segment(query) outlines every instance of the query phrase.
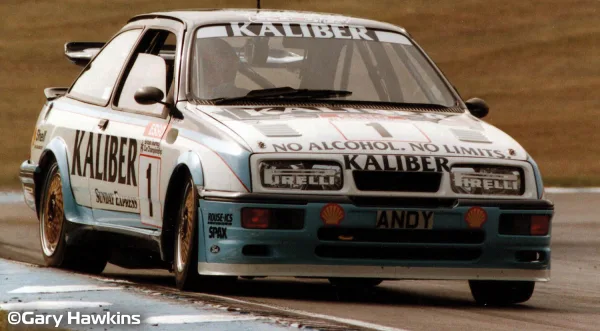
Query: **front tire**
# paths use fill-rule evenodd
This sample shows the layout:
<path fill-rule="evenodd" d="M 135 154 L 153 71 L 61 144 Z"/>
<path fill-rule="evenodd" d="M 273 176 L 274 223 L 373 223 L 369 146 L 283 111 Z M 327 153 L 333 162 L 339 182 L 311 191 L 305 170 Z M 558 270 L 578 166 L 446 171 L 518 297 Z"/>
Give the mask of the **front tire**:
<path fill-rule="evenodd" d="M 179 201 L 181 202 L 176 215 L 176 225 L 174 257 L 173 268 L 175 273 L 176 287 L 181 290 L 194 290 L 199 288 L 201 284 L 201 278 L 198 272 L 198 219 L 197 215 L 198 205 L 198 199 L 196 190 L 192 179 L 188 176 L 185 180 Z"/>
<path fill-rule="evenodd" d="M 61 176 L 57 164 L 54 160 L 50 165 L 46 174 L 42 194 L 40 213 L 39 217 L 40 225 L 40 240 L 42 253 L 46 266 L 66 269 L 93 274 L 100 274 L 104 269 L 107 263 L 108 257 L 103 253 L 82 247 L 69 246 L 66 242 L 66 234 L 67 222 L 65 218 Z"/>
<path fill-rule="evenodd" d="M 530 299 L 534 291 L 535 286 L 535 282 L 531 281 L 504 281 L 470 280 L 469 283 L 472 295 L 476 302 L 480 305 L 495 305 L 499 306 L 510 305 L 524 302 Z"/>

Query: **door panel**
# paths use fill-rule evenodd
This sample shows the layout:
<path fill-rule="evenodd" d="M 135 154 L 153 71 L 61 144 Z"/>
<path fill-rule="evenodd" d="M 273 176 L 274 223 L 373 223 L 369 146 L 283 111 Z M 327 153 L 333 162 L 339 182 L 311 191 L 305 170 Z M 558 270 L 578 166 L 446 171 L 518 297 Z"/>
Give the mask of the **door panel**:
<path fill-rule="evenodd" d="M 150 121 L 147 116 L 111 110 L 106 112 L 108 124 L 104 130 L 97 126 L 95 138 L 99 143 L 99 150 L 98 162 L 101 166 L 101 171 L 104 175 L 97 178 L 90 178 L 89 184 L 94 216 L 97 221 L 125 226 L 148 228 L 160 228 L 162 221 L 162 206 L 159 196 L 160 171 L 162 154 L 161 135 L 156 135 L 151 128 L 155 126 L 167 128 L 167 120 L 154 118 Z M 115 217 L 115 213 L 105 213 L 102 211 L 112 211 L 137 214 L 137 217 Z"/>

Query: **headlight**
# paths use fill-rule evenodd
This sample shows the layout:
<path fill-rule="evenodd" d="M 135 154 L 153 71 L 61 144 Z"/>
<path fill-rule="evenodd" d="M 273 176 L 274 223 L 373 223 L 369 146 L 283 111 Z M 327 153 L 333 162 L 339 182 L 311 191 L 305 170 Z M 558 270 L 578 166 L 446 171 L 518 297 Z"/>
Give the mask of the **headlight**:
<path fill-rule="evenodd" d="M 522 195 L 524 192 L 523 177 L 523 173 L 521 169 L 514 167 L 476 165 L 475 165 L 458 165 L 451 168 L 451 184 L 453 192 L 464 194 L 487 195 Z"/>
<path fill-rule="evenodd" d="M 261 161 L 259 165 L 259 169 L 262 187 L 269 189 L 284 189 L 304 191 L 338 191 L 343 187 L 342 166 L 336 162 L 328 161 L 317 161 L 287 160 L 285 161 Z"/>

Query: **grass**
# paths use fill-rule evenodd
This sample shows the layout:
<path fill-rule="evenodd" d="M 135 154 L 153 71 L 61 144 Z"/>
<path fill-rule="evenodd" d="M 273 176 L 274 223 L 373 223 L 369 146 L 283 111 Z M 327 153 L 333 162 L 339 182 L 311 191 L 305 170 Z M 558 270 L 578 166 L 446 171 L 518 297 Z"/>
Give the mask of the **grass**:
<path fill-rule="evenodd" d="M 509 0 L 405 0 L 401 1 L 385 0 L 367 2 L 355 0 L 314 0 L 302 1 L 262 0 L 263 7 L 332 12 L 383 20 L 405 27 L 437 63 L 465 98 L 479 96 L 491 105 L 491 112 L 487 120 L 516 138 L 539 163 L 547 184 L 567 186 L 586 185 L 600 185 L 600 120 L 597 115 L 600 110 L 600 27 L 600 0 L 547 0 L 531 1 Z M 3 28 L 0 37 L 0 140 L 4 142 L 0 148 L 0 186 L 11 187 L 18 185 L 18 166 L 28 155 L 33 125 L 44 102 L 43 88 L 50 86 L 69 86 L 80 69 L 68 63 L 62 52 L 64 42 L 72 40 L 105 41 L 124 25 L 128 18 L 136 14 L 160 10 L 199 7 L 252 7 L 255 1 L 207 1 L 173 0 L 168 2 L 151 0 L 2 0 L 0 7 Z"/>

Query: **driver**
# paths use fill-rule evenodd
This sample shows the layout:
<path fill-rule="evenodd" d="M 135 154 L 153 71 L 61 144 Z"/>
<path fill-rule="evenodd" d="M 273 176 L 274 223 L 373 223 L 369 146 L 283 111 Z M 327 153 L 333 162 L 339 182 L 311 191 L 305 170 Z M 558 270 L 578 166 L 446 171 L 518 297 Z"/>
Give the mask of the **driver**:
<path fill-rule="evenodd" d="M 235 51 L 226 41 L 216 38 L 207 38 L 202 41 L 199 52 L 203 70 L 202 71 L 203 90 L 206 98 L 211 99 L 225 97 L 235 97 L 244 96 L 248 91 L 235 86 L 235 81 L 240 61 Z"/>

